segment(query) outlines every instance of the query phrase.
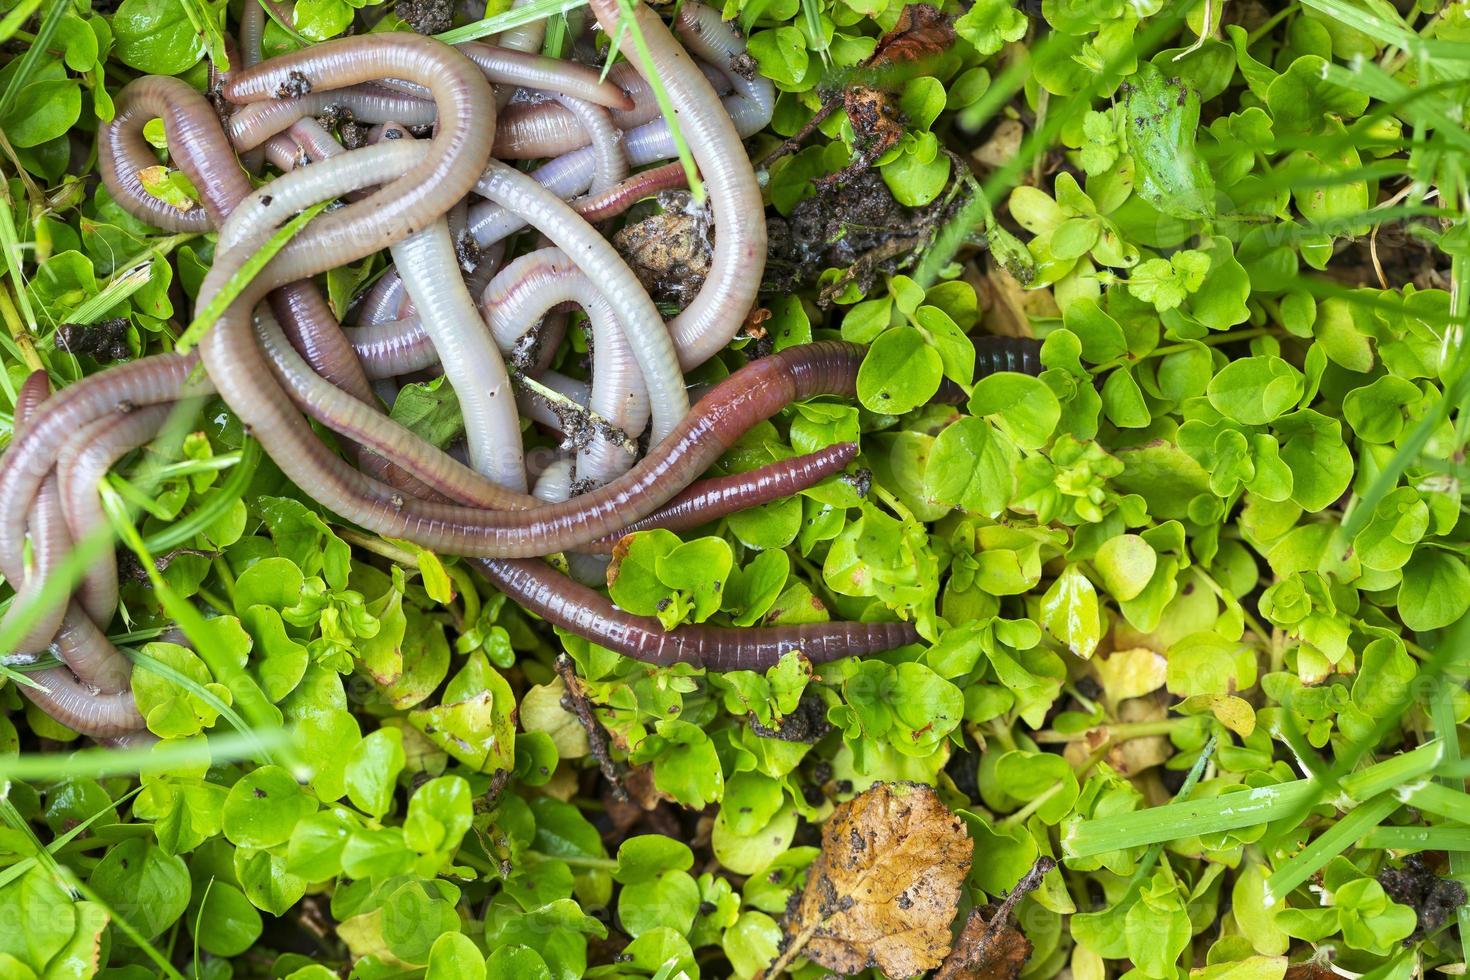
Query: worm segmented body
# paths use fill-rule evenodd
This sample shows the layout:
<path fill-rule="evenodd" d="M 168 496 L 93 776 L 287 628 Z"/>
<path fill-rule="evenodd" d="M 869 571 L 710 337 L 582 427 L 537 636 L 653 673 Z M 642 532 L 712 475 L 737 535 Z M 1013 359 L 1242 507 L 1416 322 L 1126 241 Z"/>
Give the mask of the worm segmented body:
<path fill-rule="evenodd" d="M 97 483 L 116 462 L 153 439 L 179 405 L 216 392 L 300 491 L 357 527 L 475 561 L 489 581 L 550 622 L 650 664 L 688 663 L 716 670 L 762 669 L 792 649 L 818 661 L 879 652 L 918 640 L 913 626 L 895 622 L 742 629 L 702 625 L 665 630 L 535 559 L 570 551 L 576 568 L 597 570 L 626 534 L 654 526 L 683 531 L 809 488 L 853 463 L 859 448 L 850 442 L 734 474 L 698 478 L 754 426 L 804 398 L 853 395 L 863 347 L 826 341 L 786 349 L 737 369 L 691 406 L 685 374 L 727 347 L 753 308 L 766 254 L 764 202 L 741 141 L 769 123 L 775 100 L 770 81 L 743 73 L 744 42 L 711 8 L 685 2 L 671 29 L 644 5 L 632 10 L 645 42 L 609 71 L 540 56 L 537 24 L 458 49 L 419 34 L 375 33 L 334 40 L 261 61 L 262 7 L 245 4 L 236 69 L 215 80 L 230 110 L 225 115 L 179 79 L 139 78 L 118 95 L 116 117 L 98 130 L 99 171 L 111 196 L 140 219 L 173 232 L 218 232 L 215 260 L 200 289 L 200 309 L 245 279 L 194 353 L 158 354 L 95 374 L 50 396 L 42 378 L 26 383 L 16 408 L 16 437 L 0 462 L 0 569 L 23 601 L 39 591 L 69 549 L 105 524 Z M 95 738 L 131 740 L 142 727 L 128 687 L 129 663 L 104 634 L 117 607 L 117 571 L 110 563 L 86 571 L 72 599 L 34 621 L 16 653 L 54 653 L 64 664 L 32 673 L 44 689 L 26 694 L 61 721 Z M 648 79 L 661 78 L 707 193 L 713 244 L 707 273 L 688 305 L 668 320 L 599 227 L 652 195 L 687 183 Z M 392 397 L 406 376 L 439 369 L 456 391 L 466 427 L 469 463 L 424 441 L 385 413 L 377 393 Z M 393 262 L 355 307 L 357 325 L 347 330 L 311 278 L 387 250 Z M 200 205 L 184 211 L 146 192 L 141 172 L 158 162 L 142 128 L 161 117 L 172 163 L 199 189 Z M 555 372 L 569 307 L 588 318 L 590 381 Z M 980 370 L 1039 370 L 1034 342 L 977 343 Z M 311 206 L 331 202 L 251 277 L 241 270 L 284 223 Z M 526 424 L 564 437 L 560 459 L 528 466 L 521 439 Z M 592 13 L 610 34 L 624 15 L 615 0 L 591 0 Z M 263 154 L 286 172 L 251 188 Z M 338 450 L 321 441 L 314 423 L 344 437 Z M 534 394 L 512 390 L 521 373 L 537 378 Z M 501 159 L 543 159 L 526 175 Z M 347 140 L 345 120 L 377 127 Z M 510 237 L 534 229 L 535 242 Z"/>

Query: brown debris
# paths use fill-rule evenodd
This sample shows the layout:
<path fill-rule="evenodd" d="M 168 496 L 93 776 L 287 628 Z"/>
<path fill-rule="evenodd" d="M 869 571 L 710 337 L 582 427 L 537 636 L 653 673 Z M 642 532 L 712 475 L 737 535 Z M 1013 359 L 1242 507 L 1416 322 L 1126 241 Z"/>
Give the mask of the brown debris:
<path fill-rule="evenodd" d="M 1001 904 L 972 910 L 948 957 L 933 976 L 933 980 L 1017 980 L 1033 950 L 1033 946 L 1022 933 L 1009 924 L 1009 919 L 1020 900 L 1040 885 L 1042 878 L 1056 866 L 1053 858 L 1041 857 Z"/>
<path fill-rule="evenodd" d="M 841 185 L 869 169 L 876 160 L 898 143 L 903 134 L 903 123 L 890 95 L 878 89 L 854 84 L 845 91 L 843 105 L 854 133 L 854 157 L 851 163 L 838 172 L 814 180 L 817 186 Z"/>
<path fill-rule="evenodd" d="M 659 195 L 659 202 L 663 209 L 660 213 L 626 226 L 614 235 L 612 242 L 656 300 L 672 304 L 682 309 L 701 288 L 709 271 L 713 246 L 713 228 L 705 213 L 690 206 L 690 197 L 687 192 L 672 192 Z"/>
<path fill-rule="evenodd" d="M 1452 918 L 1466 901 L 1466 888 L 1456 880 L 1440 877 L 1421 854 L 1414 853 L 1406 856 L 1401 868 L 1386 868 L 1379 872 L 1378 881 L 1392 900 L 1415 910 L 1417 917 L 1416 935 L 1422 936 L 1432 933 Z"/>
<path fill-rule="evenodd" d="M 312 83 L 305 74 L 297 70 L 290 70 L 288 74 L 286 80 L 281 83 L 275 94 L 276 98 L 283 99 L 298 98 L 310 93 L 312 89 Z"/>
<path fill-rule="evenodd" d="M 851 117 L 854 110 L 849 98 L 853 89 L 873 89 L 896 90 L 902 82 L 922 72 L 926 65 L 944 54 L 954 42 L 955 36 L 951 18 L 930 4 L 905 5 L 894 28 L 881 37 L 873 54 L 859 66 L 845 87 L 822 88 L 823 102 L 815 114 L 800 130 L 777 147 L 758 163 L 758 169 L 765 169 L 782 157 L 795 151 L 838 106 L 845 108 Z M 881 154 L 882 150 L 868 158 L 869 162 Z M 849 167 L 843 173 L 864 169 Z"/>
<path fill-rule="evenodd" d="M 608 732 L 595 716 L 580 679 L 576 675 L 574 662 L 565 653 L 558 655 L 555 664 L 557 673 L 562 678 L 565 689 L 561 705 L 574 714 L 586 733 L 590 754 L 597 762 L 615 797 L 626 800 L 628 796 L 619 767 L 610 756 Z"/>
<path fill-rule="evenodd" d="M 764 293 L 790 293 L 814 282 L 826 267 L 846 270 L 840 279 L 824 287 L 817 298 L 820 306 L 828 306 L 852 282 L 865 292 L 882 275 L 897 273 L 917 262 L 955 207 L 954 195 L 945 193 L 924 208 L 911 208 L 896 202 L 880 174 L 870 169 L 857 174 L 843 184 L 816 184 L 817 194 L 799 202 L 785 220 L 775 217 L 768 219 L 768 257 Z"/>
<path fill-rule="evenodd" d="M 418 33 L 431 35 L 445 32 L 452 26 L 454 7 L 452 0 L 400 0 L 396 5 L 396 11 L 412 30 Z"/>
<path fill-rule="evenodd" d="M 767 975 L 775 976 L 798 954 L 836 972 L 848 975 L 875 967 L 891 977 L 909 977 L 939 966 L 950 948 L 950 925 L 956 913 L 963 881 L 971 866 L 972 846 L 963 822 L 945 807 L 932 787 L 909 783 L 878 784 L 837 808 L 823 827 L 822 852 L 808 870 L 806 889 L 784 920 L 785 950 Z"/>
<path fill-rule="evenodd" d="M 920 62 L 942 56 L 952 45 L 956 37 L 951 18 L 929 4 L 920 3 L 905 6 L 893 28 L 881 37 L 873 53 L 864 64 L 865 68 L 876 69 L 902 62 Z"/>

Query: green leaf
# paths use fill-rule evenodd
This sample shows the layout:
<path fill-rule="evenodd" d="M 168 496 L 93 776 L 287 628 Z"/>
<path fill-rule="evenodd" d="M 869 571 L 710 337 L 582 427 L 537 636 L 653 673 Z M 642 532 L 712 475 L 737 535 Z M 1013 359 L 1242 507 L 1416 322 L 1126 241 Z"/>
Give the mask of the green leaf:
<path fill-rule="evenodd" d="M 1009 0 L 977 0 L 954 24 L 954 29 L 959 36 L 970 43 L 983 56 L 989 56 L 999 51 L 1007 42 L 1020 40 L 1026 33 L 1028 22 L 1024 13 L 1016 8 Z"/>
<path fill-rule="evenodd" d="M 1460 557 L 1439 550 L 1421 549 L 1415 553 L 1402 570 L 1403 582 L 1399 590 L 1398 609 L 1405 626 L 1416 631 L 1432 630 L 1447 626 L 1461 618 L 1470 608 L 1470 572 Z"/>
<path fill-rule="evenodd" d="M 485 957 L 470 938 L 459 932 L 446 932 L 435 940 L 430 950 L 424 980 L 485 980 L 487 973 Z M 530 976 L 520 974 L 526 980 L 531 980 Z"/>
<path fill-rule="evenodd" d="M 407 845 L 422 854 L 451 854 L 458 848 L 463 836 L 470 828 L 473 810 L 472 794 L 468 781 L 458 776 L 443 776 L 427 781 L 410 796 L 408 811 L 404 823 L 404 838 Z"/>
<path fill-rule="evenodd" d="M 992 374 L 978 380 L 973 389 L 969 404 L 971 412 L 978 416 L 996 416 L 1000 425 L 1017 445 L 1024 449 L 1039 449 L 1049 441 L 1061 417 L 1061 407 L 1056 395 L 1046 383 L 1038 378 L 1016 372 L 1005 371 Z"/>
<path fill-rule="evenodd" d="M 352 803 L 365 813 L 376 818 L 383 816 L 391 805 L 397 778 L 405 763 L 402 730 L 395 728 L 382 728 L 372 732 L 356 744 L 348 759 L 344 773 L 347 794 Z"/>
<path fill-rule="evenodd" d="M 858 395 L 864 406 L 871 411 L 889 415 L 903 414 L 922 404 L 936 393 L 943 375 L 943 361 L 937 350 L 926 342 L 922 334 L 913 327 L 903 326 L 885 332 L 872 343 L 860 367 L 857 380 Z"/>
<path fill-rule="evenodd" d="M 401 389 L 390 410 L 390 417 L 430 444 L 442 448 L 460 436 L 464 431 L 463 419 L 457 397 L 446 379 L 442 376 L 426 382 L 410 382 Z"/>
<path fill-rule="evenodd" d="M 1136 598 L 1152 579 L 1158 563 L 1157 552 L 1146 540 L 1136 534 L 1123 534 L 1108 539 L 1099 547 L 1093 561 L 1107 591 L 1120 601 Z"/>
<path fill-rule="evenodd" d="M 218 956 L 225 957 L 238 956 L 251 948 L 263 932 L 263 923 L 258 911 L 241 890 L 230 884 L 215 880 L 210 882 L 198 908 L 191 911 L 187 921 L 201 949 Z"/>
<path fill-rule="evenodd" d="M 141 72 L 168 75 L 180 75 L 199 61 L 205 54 L 204 39 L 194 29 L 185 5 L 189 0 L 123 0 L 112 19 L 117 56 L 125 63 Z"/>
<path fill-rule="evenodd" d="M 1083 659 L 1090 658 L 1101 638 L 1102 624 L 1096 592 L 1092 583 L 1076 565 L 1069 565 L 1041 598 L 1041 624 L 1050 634 Z"/>
<path fill-rule="evenodd" d="M 159 936 L 183 914 L 188 905 L 191 889 L 188 869 L 181 857 L 165 854 L 156 844 L 137 838 L 121 842 L 108 849 L 97 864 L 88 879 L 90 886 L 147 940 Z"/>
<path fill-rule="evenodd" d="M 1211 380 L 1207 390 L 1210 402 L 1222 415 L 1244 424 L 1259 425 L 1271 422 L 1297 404 L 1303 393 L 1303 374 L 1281 358 L 1271 355 L 1261 355 L 1233 360 Z"/>
<path fill-rule="evenodd" d="M 1209 169 L 1197 152 L 1196 141 L 1200 110 L 1199 95 L 1178 79 L 1167 79 L 1153 64 L 1143 63 L 1133 77 L 1123 110 L 1127 123 L 1127 141 L 1136 166 L 1139 195 L 1164 214 L 1185 219 L 1205 219 L 1213 216 L 1215 188 Z"/>
<path fill-rule="evenodd" d="M 306 794 L 286 770 L 278 766 L 264 766 L 247 774 L 231 787 L 222 811 L 224 835 L 233 843 L 244 848 L 269 848 L 288 841 L 296 822 L 316 812 L 317 802 Z"/>
<path fill-rule="evenodd" d="M 934 501 L 991 517 L 999 516 L 1010 500 L 1014 485 L 1015 452 L 1009 441 L 985 419 L 963 417 L 944 429 L 935 441 L 924 471 L 924 492 Z"/>

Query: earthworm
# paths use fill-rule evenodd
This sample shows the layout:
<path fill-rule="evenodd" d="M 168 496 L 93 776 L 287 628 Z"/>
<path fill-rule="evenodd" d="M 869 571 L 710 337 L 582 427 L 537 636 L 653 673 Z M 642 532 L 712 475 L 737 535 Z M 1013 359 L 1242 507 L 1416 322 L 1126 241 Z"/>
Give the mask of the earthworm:
<path fill-rule="evenodd" d="M 664 83 L 690 149 L 708 189 L 716 232 L 708 276 L 697 295 L 669 325 L 682 369 L 691 370 L 725 347 L 738 331 L 757 297 L 766 249 L 766 230 L 761 192 L 741 142 L 740 135 L 706 79 L 654 12 L 640 2 L 633 12 L 650 56 L 645 64 L 638 49 L 627 52 L 645 78 L 655 73 Z M 622 15 L 618 0 L 592 0 L 590 5 L 606 32 L 616 33 Z M 634 161 L 630 140 L 629 159 Z"/>
<path fill-rule="evenodd" d="M 438 362 L 438 354 L 421 321 L 417 316 L 402 320 L 386 320 L 344 329 L 365 372 L 371 380 L 380 380 L 427 369 Z"/>
<path fill-rule="evenodd" d="M 663 190 L 687 187 L 687 176 L 681 164 L 676 162 L 633 174 L 600 193 L 592 193 L 571 202 L 572 208 L 590 222 L 599 222 L 621 214 L 640 201 Z"/>
<path fill-rule="evenodd" d="M 840 443 L 812 453 L 780 460 L 753 470 L 696 481 L 662 507 L 641 520 L 631 523 L 615 534 L 591 542 L 583 550 L 592 552 L 609 551 L 626 535 L 651 528 L 663 528 L 677 532 L 691 529 L 774 500 L 792 496 L 841 471 L 859 453 L 856 443 Z"/>
<path fill-rule="evenodd" d="M 41 483 L 27 522 L 33 546 L 33 568 L 25 570 L 21 551 L 6 550 L 0 557 L 0 571 L 16 590 L 10 616 L 34 603 L 55 567 L 63 559 L 72 544 L 61 517 L 60 496 L 55 471 L 47 474 Z M 16 641 L 13 652 L 23 656 L 30 656 L 45 650 L 60 627 L 68 603 L 62 601 L 40 609 L 34 621 Z M 35 371 L 28 376 L 18 391 L 14 408 L 14 432 L 19 437 L 30 427 L 50 393 L 48 375 L 43 371 Z"/>
<path fill-rule="evenodd" d="M 272 268 L 288 282 L 354 261 L 424 228 L 466 194 L 489 159 L 493 135 L 493 93 L 479 69 L 452 48 L 427 36 L 402 33 L 386 33 L 368 36 L 340 38 L 279 56 L 238 74 L 223 88 L 224 97 L 238 103 L 261 103 L 294 79 L 307 78 L 314 94 L 384 77 L 401 77 L 425 85 L 433 92 L 436 126 L 425 160 L 366 198 L 318 217 L 290 241 L 274 258 Z"/>
<path fill-rule="evenodd" d="M 752 424 L 767 418 L 790 401 L 820 394 L 852 394 L 862 348 L 840 344 L 814 344 L 783 351 L 742 368 L 719 386 L 630 472 L 613 483 L 561 505 L 530 514 L 492 513 L 452 505 L 418 503 L 354 470 L 333 457 L 323 458 L 312 450 L 316 437 L 278 387 L 265 383 L 262 359 L 246 322 L 243 337 L 230 321 L 239 315 L 237 302 L 205 337 L 200 352 L 221 369 L 217 382 L 222 392 L 231 384 L 236 398 L 227 398 L 286 474 L 324 506 L 374 532 L 404 538 L 445 553 L 520 557 L 574 548 L 649 514 L 687 484 Z M 206 279 L 201 295 L 211 295 L 210 277 L 218 276 L 219 262 Z M 505 168 L 492 165 L 491 175 Z"/>
<path fill-rule="evenodd" d="M 145 723 L 137 710 L 132 691 L 128 688 L 115 693 L 98 692 L 81 683 L 64 667 L 52 667 L 29 673 L 28 678 L 42 686 L 42 690 L 23 685 L 17 685 L 24 695 L 54 719 L 69 728 L 95 738 L 109 738 L 132 735 Z"/>
<path fill-rule="evenodd" d="M 456 393 L 463 418 L 472 468 L 511 490 L 519 492 L 527 488 L 522 449 L 519 417 L 504 360 L 484 326 L 480 313 L 457 271 L 457 261 L 446 218 L 439 218 L 428 227 L 389 247 L 398 273 L 431 340 L 447 378 Z"/>
<path fill-rule="evenodd" d="M 224 222 L 240 200 L 250 193 L 250 183 L 234 159 L 212 106 L 200 94 L 178 79 L 150 75 L 127 85 L 117 99 L 117 118 L 99 128 L 99 165 L 107 182 L 109 170 L 121 188 L 127 175 L 127 154 L 142 142 L 141 127 L 149 117 L 162 116 L 171 153 L 176 163 L 200 189 L 206 206 L 198 212 L 209 219 L 209 227 Z M 365 375 L 316 287 L 308 282 L 284 284 L 271 301 L 293 341 L 297 343 L 313 368 L 360 399 L 371 400 L 372 394 Z M 146 206 L 133 212 L 152 222 L 154 215 Z M 120 204 L 137 206 L 136 200 L 120 198 Z"/>
<path fill-rule="evenodd" d="M 72 434 L 97 419 L 110 414 L 131 412 L 139 407 L 175 401 L 185 397 L 210 393 L 214 388 L 199 370 L 199 358 L 168 352 L 120 364 L 61 389 L 47 401 L 47 408 L 22 433 L 18 433 L 0 460 L 0 499 L 7 503 L 0 511 L 0 555 L 19 554 L 24 542 L 26 519 L 43 478 L 51 471 L 61 447 Z"/>
<path fill-rule="evenodd" d="M 175 78 L 151 76 L 133 81 L 116 95 L 114 118 L 98 127 L 98 173 L 109 194 L 128 211 L 156 227 L 173 232 L 205 232 L 215 227 L 210 215 L 204 208 L 181 209 L 149 193 L 143 186 L 139 175 L 143 170 L 159 165 L 152 149 L 143 136 L 143 127 L 154 117 L 163 117 L 167 133 L 169 123 L 180 120 L 174 107 L 196 101 L 207 105 L 200 95 L 185 83 Z M 225 159 L 215 159 L 211 172 L 232 189 L 248 192 L 250 186 L 231 153 Z M 190 140 L 176 128 L 169 142 L 177 164 L 195 182 L 199 173 L 189 173 L 180 151 Z M 229 174 L 232 170 L 238 174 L 238 181 Z"/>
<path fill-rule="evenodd" d="M 57 464 L 63 514 L 72 539 L 81 540 L 107 524 L 98 490 L 99 482 L 118 459 L 153 439 L 171 412 L 168 405 L 156 405 L 128 413 L 104 416 L 85 427 L 66 443 L 59 454 Z M 117 567 L 115 561 L 100 561 L 87 570 L 78 591 L 78 600 L 91 618 L 100 626 L 106 626 L 116 612 L 118 599 Z"/>
<path fill-rule="evenodd" d="M 32 677 L 47 690 L 21 686 L 26 695 L 59 721 L 88 735 L 116 734 L 115 727 L 123 724 L 122 732 L 135 729 L 143 723 L 133 707 L 128 682 L 131 667 L 78 605 L 66 600 L 44 618 L 52 622 L 42 643 L 51 646 L 67 666 L 42 670 Z M 60 495 L 54 470 L 46 475 L 29 515 L 36 546 L 36 570 L 25 582 L 43 583 L 73 543 L 61 513 Z M 47 387 L 44 372 L 32 374 L 17 400 L 16 423 L 21 432 L 32 430 L 43 417 L 38 411 Z M 0 569 L 11 581 L 18 581 L 21 572 L 19 552 L 0 551 Z M 25 601 L 18 592 L 17 604 Z"/>
<path fill-rule="evenodd" d="M 393 121 L 406 126 L 430 125 L 435 121 L 435 104 L 428 100 L 358 85 L 330 91 L 314 91 L 297 96 L 256 102 L 243 106 L 225 121 L 226 130 L 232 144 L 240 151 L 246 151 L 265 144 L 271 137 L 286 132 L 295 122 L 337 111 L 347 110 L 355 122 L 377 124 Z M 240 73 L 224 88 L 228 98 L 235 81 L 252 71 L 259 70 L 257 65 Z M 268 67 L 278 59 L 263 63 Z M 316 51 L 320 45 L 305 50 Z"/>
<path fill-rule="evenodd" d="M 512 212 L 533 218 L 539 230 L 569 256 L 609 302 L 627 337 L 648 390 L 652 416 L 652 441 L 662 441 L 688 412 L 688 400 L 678 356 L 662 319 L 643 286 L 611 245 L 564 202 L 534 180 L 505 165 L 493 161 L 476 187 L 476 192 Z"/>
<path fill-rule="evenodd" d="M 1044 368 L 1040 361 L 1041 341 L 1033 338 L 984 335 L 970 337 L 976 353 L 976 377 L 1007 371 L 1038 375 Z"/>
<path fill-rule="evenodd" d="M 680 662 L 715 671 L 766 670 L 788 652 L 798 650 L 815 664 L 845 657 L 875 654 L 918 641 L 918 632 L 910 623 L 861 623 L 841 622 L 779 627 L 729 628 L 691 623 L 667 631 L 656 618 L 636 616 L 618 609 L 598 591 L 577 583 L 537 560 L 480 559 L 474 563 L 489 582 L 521 605 L 554 624 L 631 658 L 662 667 Z"/>
<path fill-rule="evenodd" d="M 590 392 L 585 405 L 592 413 L 618 427 L 626 435 L 636 438 L 648 423 L 649 405 L 646 388 L 626 337 L 606 299 L 560 250 L 552 248 L 530 253 L 508 264 L 486 289 L 483 299 L 491 330 L 502 349 L 516 350 L 545 313 L 558 303 L 574 303 L 586 310 L 593 329 L 592 348 L 594 359 Z M 607 433 L 593 432 L 587 446 L 577 449 L 576 478 L 599 485 L 626 471 L 634 458 Z"/>
<path fill-rule="evenodd" d="M 496 44 L 504 48 L 531 53 L 540 52 L 543 46 L 546 32 L 546 20 L 538 19 L 503 32 L 494 38 Z M 531 0 L 513 0 L 511 10 L 527 5 Z"/>

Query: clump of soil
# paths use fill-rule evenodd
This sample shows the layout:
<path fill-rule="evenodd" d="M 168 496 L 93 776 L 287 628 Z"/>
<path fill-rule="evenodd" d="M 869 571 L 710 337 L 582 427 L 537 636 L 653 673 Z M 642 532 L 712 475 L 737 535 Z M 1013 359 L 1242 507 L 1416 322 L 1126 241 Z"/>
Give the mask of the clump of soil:
<path fill-rule="evenodd" d="M 437 34 L 446 31 L 452 26 L 453 10 L 452 0 L 399 0 L 396 6 L 397 13 L 413 31 L 423 34 Z"/>
<path fill-rule="evenodd" d="M 688 192 L 667 192 L 658 196 L 661 212 L 623 227 L 611 240 L 657 303 L 668 304 L 680 309 L 687 305 L 702 286 L 709 271 L 713 246 L 713 228 L 705 209 L 693 207 Z"/>
<path fill-rule="evenodd" d="M 748 718 L 748 725 L 753 732 L 763 737 L 792 742 L 815 743 L 831 731 L 831 725 L 826 719 L 826 707 L 819 697 L 804 695 L 794 711 L 782 718 L 776 727 L 762 725 L 753 715 Z"/>
<path fill-rule="evenodd" d="M 88 356 L 100 362 L 123 361 L 131 356 L 128 340 L 128 320 L 118 317 L 87 325 L 72 323 L 60 325 L 55 338 L 55 347 L 78 356 Z"/>
<path fill-rule="evenodd" d="M 1439 877 L 1420 854 L 1410 854 L 1405 859 L 1401 868 L 1386 868 L 1379 873 L 1378 880 L 1392 901 L 1414 908 L 1418 918 L 1417 936 L 1432 933 L 1456 914 L 1467 898 L 1465 887 L 1455 880 Z"/>
<path fill-rule="evenodd" d="M 879 277 L 900 271 L 916 262 L 946 218 L 955 211 L 958 201 L 945 193 L 925 208 L 910 208 L 896 201 L 879 173 L 867 169 L 842 182 L 816 184 L 817 194 L 798 203 L 787 218 L 768 218 L 768 260 L 763 290 L 769 293 L 788 293 L 812 284 L 827 267 L 846 270 L 844 278 L 822 290 L 818 302 L 828 306 L 850 281 L 866 292 Z"/>
<path fill-rule="evenodd" d="M 298 98 L 310 93 L 312 89 L 312 84 L 309 78 L 302 72 L 292 69 L 288 74 L 286 80 L 281 83 L 275 94 L 278 99 Z"/>

